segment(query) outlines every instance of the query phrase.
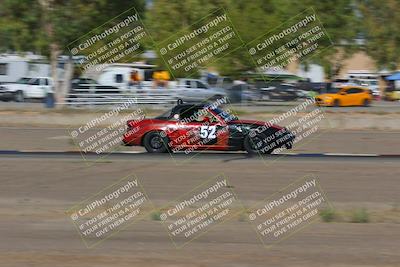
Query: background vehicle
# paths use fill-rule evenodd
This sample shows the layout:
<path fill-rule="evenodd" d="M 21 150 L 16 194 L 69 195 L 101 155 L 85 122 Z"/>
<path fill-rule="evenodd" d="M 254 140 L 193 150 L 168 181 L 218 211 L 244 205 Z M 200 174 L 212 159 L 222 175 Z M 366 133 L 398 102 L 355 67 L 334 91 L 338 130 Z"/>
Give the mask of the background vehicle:
<path fill-rule="evenodd" d="M 378 81 L 377 79 L 358 79 L 357 82 L 360 86 L 365 87 L 371 90 L 372 95 L 375 97 L 379 97 L 380 95 Z"/>
<path fill-rule="evenodd" d="M 16 98 L 16 93 L 22 91 L 26 90 L 24 89 L 28 86 L 28 82 L 32 79 L 28 77 L 22 77 L 14 83 L 9 83 L 1 85 L 0 86 L 0 99 L 4 101 L 8 101 L 13 100 Z"/>
<path fill-rule="evenodd" d="M 348 76 L 351 83 L 356 85 L 370 89 L 372 94 L 377 99 L 380 95 L 379 84 L 378 80 L 379 78 L 379 74 L 377 73 L 366 71 L 349 71 Z"/>
<path fill-rule="evenodd" d="M 85 85 L 89 85 L 93 84 L 97 85 L 98 84 L 95 80 L 90 78 L 80 77 L 81 78 L 76 78 L 71 81 L 71 87 L 72 89 L 79 88 L 79 86 Z"/>
<path fill-rule="evenodd" d="M 79 103 L 81 104 L 87 102 L 92 102 L 95 100 L 93 99 L 107 100 L 108 98 L 112 98 L 121 94 L 120 88 L 106 85 L 102 85 L 98 84 L 95 80 L 88 78 L 77 78 L 72 80 L 71 87 L 67 100 L 68 103 Z"/>
<path fill-rule="evenodd" d="M 278 84 L 278 85 L 260 89 L 261 93 L 261 96 L 263 100 L 269 100 L 288 101 L 293 101 L 299 98 L 299 93 L 295 86 L 287 84 Z"/>
<path fill-rule="evenodd" d="M 326 106 L 333 106 L 337 107 L 342 106 L 369 106 L 373 99 L 371 92 L 368 88 L 359 87 L 353 86 L 344 86 L 346 87 L 336 89 L 336 92 L 329 93 L 316 96 L 315 98 L 317 105 Z"/>
<path fill-rule="evenodd" d="M 179 79 L 177 88 L 178 88 L 177 92 L 177 96 L 181 99 L 186 102 L 200 102 L 209 99 L 214 100 L 223 97 L 227 95 L 225 90 L 221 88 L 212 88 L 206 83 L 200 80 L 196 79 Z"/>
<path fill-rule="evenodd" d="M 53 91 L 52 83 L 52 79 L 47 77 L 29 78 L 23 77 L 16 83 L 3 84 L 1 90 L 0 94 L 8 96 L 11 95 L 14 97 L 12 99 L 18 102 L 22 102 L 26 99 L 44 99 L 48 93 Z"/>
<path fill-rule="evenodd" d="M 357 85 L 353 83 L 349 80 L 351 79 L 334 79 L 332 82 L 332 88 L 339 88 L 350 85 Z"/>
<path fill-rule="evenodd" d="M 221 109 L 210 104 L 179 104 L 161 115 L 153 119 L 146 119 L 138 121 L 132 120 L 127 122 L 128 129 L 123 138 L 124 144 L 128 146 L 144 146 L 148 152 L 155 153 L 182 151 L 203 150 L 216 150 L 229 151 L 245 150 L 249 153 L 263 153 L 270 154 L 277 148 L 282 147 L 291 148 L 294 140 L 294 135 L 284 128 L 276 125 L 265 127 L 265 123 L 261 121 L 241 120 L 228 112 Z"/>
<path fill-rule="evenodd" d="M 384 100 L 391 101 L 399 101 L 400 99 L 400 89 L 392 88 L 387 88 L 385 91 L 384 96 Z"/>
<path fill-rule="evenodd" d="M 116 87 L 98 84 L 95 80 L 88 78 L 76 78 L 78 79 L 73 79 L 71 83 L 71 92 L 83 92 L 114 93 L 120 93 L 120 89 Z"/>
<path fill-rule="evenodd" d="M 211 86 L 214 87 L 219 88 L 228 89 L 232 87 L 234 83 L 233 79 L 229 77 L 214 76 L 210 76 L 206 78 L 205 78 L 207 83 Z"/>
<path fill-rule="evenodd" d="M 231 88 L 230 91 L 234 90 L 236 88 L 234 87 L 240 86 L 241 88 L 241 97 L 240 102 L 243 101 L 259 101 L 262 97 L 260 90 L 251 85 L 247 84 L 243 84 L 245 85 L 237 85 Z M 233 102 L 232 99 L 231 94 L 229 94 L 229 96 L 231 100 L 231 102 Z"/>
<path fill-rule="evenodd" d="M 281 90 L 286 91 L 292 92 L 297 95 L 298 98 L 305 98 L 309 97 L 309 92 L 305 90 L 301 89 L 301 88 L 294 84 L 282 83 L 277 86 L 277 89 Z"/>

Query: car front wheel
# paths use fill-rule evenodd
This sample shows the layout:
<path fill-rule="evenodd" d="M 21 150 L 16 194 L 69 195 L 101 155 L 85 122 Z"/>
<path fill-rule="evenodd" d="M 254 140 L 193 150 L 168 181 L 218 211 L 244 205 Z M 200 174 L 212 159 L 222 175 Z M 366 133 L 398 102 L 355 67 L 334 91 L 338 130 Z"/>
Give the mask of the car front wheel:
<path fill-rule="evenodd" d="M 243 144 L 246 151 L 250 154 L 255 154 L 259 153 L 266 154 L 270 154 L 272 153 L 274 149 L 272 148 L 267 148 L 268 144 L 266 144 L 266 135 L 262 134 L 258 134 L 252 137 L 249 135 L 246 136 L 244 140 L 244 144 Z"/>
<path fill-rule="evenodd" d="M 143 143 L 146 150 L 150 153 L 164 153 L 168 151 L 168 138 L 161 135 L 161 132 L 155 131 L 151 132 L 150 132 L 145 135 Z"/>
<path fill-rule="evenodd" d="M 14 98 L 16 102 L 24 102 L 24 96 L 23 91 L 17 91 L 15 94 Z"/>
<path fill-rule="evenodd" d="M 340 107 L 340 101 L 337 99 L 335 99 L 333 103 L 333 107 Z"/>

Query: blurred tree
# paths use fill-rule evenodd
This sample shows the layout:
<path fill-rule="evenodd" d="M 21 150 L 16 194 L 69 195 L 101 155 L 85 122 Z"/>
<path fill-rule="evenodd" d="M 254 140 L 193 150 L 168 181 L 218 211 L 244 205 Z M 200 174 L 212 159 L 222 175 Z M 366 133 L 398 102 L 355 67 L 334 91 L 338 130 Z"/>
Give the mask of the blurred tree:
<path fill-rule="evenodd" d="M 359 0 L 358 3 L 362 19 L 362 32 L 365 37 L 366 45 L 366 51 L 376 62 L 380 68 L 387 68 L 391 70 L 397 70 L 400 66 L 400 18 L 399 14 L 400 10 L 400 2 L 397 0 L 388 0 L 384 1 L 374 0 Z"/>
<path fill-rule="evenodd" d="M 306 9 L 312 9 L 318 17 L 329 37 L 322 40 L 318 41 L 319 46 L 318 51 L 305 61 L 303 64 L 316 63 L 321 65 L 324 69 L 326 77 L 329 80 L 334 79 L 339 73 L 343 65 L 343 61 L 351 56 L 355 52 L 361 48 L 356 42 L 356 38 L 359 34 L 361 30 L 360 21 L 357 15 L 355 6 L 353 0 L 316 1 L 312 0 L 298 0 L 294 6 L 293 1 L 287 0 L 281 1 L 275 0 L 278 2 L 292 3 L 290 14 L 298 13 Z M 281 14 L 285 10 L 280 10 Z"/>
<path fill-rule="evenodd" d="M 0 51 L 32 51 L 30 50 L 41 51 L 41 44 L 37 40 L 37 33 L 36 29 L 40 28 L 40 12 L 39 3 L 34 0 L 5 0 L 1 2 L 0 11 Z"/>
<path fill-rule="evenodd" d="M 227 9 L 228 14 L 242 41 L 243 47 L 237 50 L 215 62 L 215 64 L 220 71 L 222 75 L 229 75 L 238 79 L 246 72 L 256 70 L 256 64 L 255 63 L 247 51 L 245 44 L 265 34 L 280 24 L 281 22 L 275 14 L 276 9 L 271 0 L 257 0 L 251 1 L 231 0 Z"/>
<path fill-rule="evenodd" d="M 244 43 L 248 42 L 267 33 L 302 12 L 308 9 L 314 10 L 330 37 L 319 41 L 319 51 L 302 63 L 308 64 L 314 62 L 320 64 L 324 67 L 327 77 L 330 78 L 340 71 L 342 61 L 358 49 L 355 39 L 360 30 L 359 22 L 354 11 L 353 0 L 318 1 L 310 0 L 255 0 L 251 1 L 231 0 L 189 0 L 184 2 L 176 0 L 155 0 L 152 8 L 148 13 L 146 22 L 150 27 L 152 32 L 157 33 L 154 38 L 157 43 L 164 40 L 193 23 L 217 8 L 224 7 L 240 35 Z M 239 49 L 212 64 L 224 75 L 230 75 L 237 76 L 246 71 L 255 70 L 255 65 L 244 47 Z M 160 60 L 159 64 L 164 65 Z"/>
<path fill-rule="evenodd" d="M 340 70 L 344 59 L 360 48 L 355 42 L 357 35 L 364 32 L 366 37 L 371 39 L 367 41 L 367 51 L 381 64 L 391 64 L 392 68 L 398 61 L 399 37 L 396 32 L 399 21 L 395 13 L 399 8 L 398 0 L 390 0 L 383 2 L 376 0 L 341 0 L 326 1 L 304 0 L 254 0 L 250 1 L 234 0 L 154 0 L 149 10 L 145 13 L 145 0 L 2 0 L 0 11 L 0 51 L 32 51 L 49 56 L 52 67 L 52 75 L 54 79 L 59 54 L 67 53 L 67 45 L 86 33 L 133 6 L 138 10 L 156 43 L 161 42 L 181 30 L 190 30 L 189 26 L 221 7 L 226 10 L 241 38 L 236 44 L 242 47 L 209 65 L 215 68 L 223 75 L 239 76 L 242 72 L 255 70 L 255 64 L 249 56 L 243 44 L 267 33 L 301 12 L 309 8 L 313 9 L 331 38 L 333 46 L 328 38 L 321 41 L 318 51 L 301 64 L 316 63 L 323 65 L 328 78 L 334 77 Z M 61 100 L 68 88 L 59 88 L 57 83 L 56 90 L 57 99 Z M 362 24 L 356 10 L 360 10 L 363 17 Z M 164 62 L 158 58 L 158 64 L 165 67 Z M 147 46 L 155 46 L 149 40 Z M 390 18 L 385 18 L 388 14 L 392 14 Z M 71 75 L 69 70 L 66 75 Z"/>
<path fill-rule="evenodd" d="M 165 69 L 167 69 L 167 66 L 158 51 L 156 44 L 161 42 L 173 36 L 180 31 L 186 31 L 187 34 L 192 30 L 191 25 L 208 15 L 222 5 L 224 1 L 212 0 L 189 0 L 185 1 L 177 0 L 155 0 L 146 14 L 145 23 L 148 27 L 155 43 L 151 44 L 158 53 L 158 57 L 155 63 Z M 179 77 L 185 76 L 184 72 L 180 73 L 174 72 Z"/>
<path fill-rule="evenodd" d="M 270 12 L 268 4 L 269 0 L 256 0 L 252 1 L 230 0 L 190 0 L 186 1 L 174 0 L 155 0 L 152 7 L 147 13 L 145 24 L 149 26 L 150 32 L 153 33 L 154 42 L 158 43 L 164 41 L 178 32 L 187 29 L 189 31 L 195 29 L 196 25 L 190 29 L 190 26 L 206 16 L 220 8 L 224 8 L 227 12 L 235 27 L 245 42 L 250 40 L 262 34 L 265 29 L 265 25 L 273 21 L 270 15 L 265 15 Z M 239 38 L 234 45 L 243 47 L 235 51 L 211 64 L 209 67 L 215 67 L 223 75 L 229 75 L 238 76 L 245 71 L 255 69 L 254 65 L 247 53 L 241 40 Z M 166 66 L 160 57 L 158 64 L 166 68 Z M 179 75 L 184 76 L 184 71 Z"/>

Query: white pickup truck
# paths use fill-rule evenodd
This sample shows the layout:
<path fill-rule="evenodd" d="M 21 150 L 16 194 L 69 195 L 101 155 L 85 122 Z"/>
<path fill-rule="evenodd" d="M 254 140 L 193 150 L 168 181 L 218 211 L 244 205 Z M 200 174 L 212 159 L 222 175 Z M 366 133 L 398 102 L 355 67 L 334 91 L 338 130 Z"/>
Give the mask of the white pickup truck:
<path fill-rule="evenodd" d="M 44 99 L 48 93 L 53 92 L 53 86 L 52 79 L 48 77 L 40 77 L 34 78 L 22 77 L 17 82 L 13 83 L 0 84 L 0 99 L 6 101 L 13 100 L 17 102 L 22 102 L 26 99 Z"/>
<path fill-rule="evenodd" d="M 177 91 L 178 97 L 182 99 L 183 101 L 188 102 L 195 102 L 207 100 L 215 100 L 219 98 L 225 97 L 227 95 L 224 89 L 220 88 L 212 88 L 206 83 L 200 80 L 196 79 L 183 79 L 178 79 Z"/>

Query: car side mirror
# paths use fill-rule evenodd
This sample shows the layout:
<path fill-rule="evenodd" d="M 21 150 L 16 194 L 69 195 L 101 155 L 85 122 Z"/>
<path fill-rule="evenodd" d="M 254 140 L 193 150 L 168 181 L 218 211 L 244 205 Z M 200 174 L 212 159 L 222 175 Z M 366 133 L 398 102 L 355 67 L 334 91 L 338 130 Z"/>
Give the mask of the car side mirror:
<path fill-rule="evenodd" d="M 340 95 L 346 95 L 348 93 L 344 92 L 340 92 Z"/>

